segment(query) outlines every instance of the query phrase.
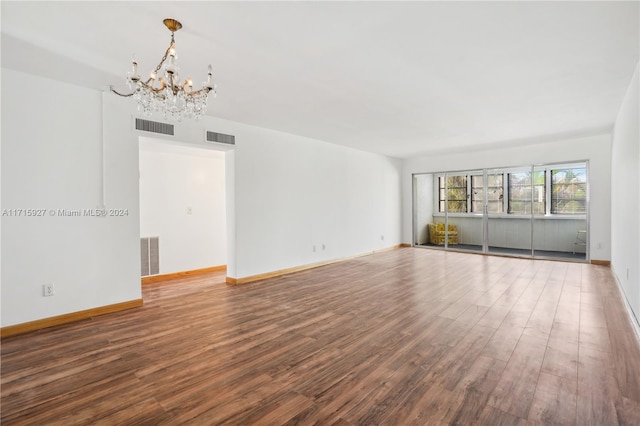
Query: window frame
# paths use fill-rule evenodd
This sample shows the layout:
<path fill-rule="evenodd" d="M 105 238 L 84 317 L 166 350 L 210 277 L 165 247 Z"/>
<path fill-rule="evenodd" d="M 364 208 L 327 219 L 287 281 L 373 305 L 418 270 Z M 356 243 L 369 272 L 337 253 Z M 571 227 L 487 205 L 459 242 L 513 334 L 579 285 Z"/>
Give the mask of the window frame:
<path fill-rule="evenodd" d="M 505 189 L 504 185 L 505 177 L 505 173 L 501 171 L 499 172 L 486 173 L 487 183 L 487 191 L 494 189 L 500 191 L 502 199 L 498 198 L 497 200 L 489 200 L 489 194 L 486 194 L 486 205 L 485 202 L 485 195 L 483 192 L 481 199 L 475 200 L 474 197 L 474 188 L 481 188 L 484 192 L 484 181 L 485 175 L 484 174 L 473 173 L 469 175 L 470 181 L 470 213 L 479 214 L 484 214 L 485 206 L 488 214 L 503 214 L 505 211 Z M 489 185 L 490 178 L 496 176 L 500 176 L 501 185 Z M 480 187 L 473 185 L 474 178 L 478 178 L 482 179 L 482 186 Z M 474 210 L 474 202 L 482 202 L 482 210 Z M 500 206 L 498 211 L 491 211 L 489 208 L 490 203 Z"/>
<path fill-rule="evenodd" d="M 570 216 L 575 217 L 573 216 L 585 215 L 587 210 L 588 204 L 587 202 L 588 198 L 588 169 L 586 165 L 582 166 L 575 166 L 556 168 L 550 169 L 550 187 L 549 191 L 550 205 L 550 214 L 555 215 Z M 556 203 L 556 207 L 554 210 L 554 187 L 563 185 L 567 186 L 570 184 L 558 184 L 553 182 L 554 172 L 565 171 L 570 170 L 583 170 L 584 181 L 578 182 L 584 192 L 584 196 L 580 199 L 571 198 L 570 201 L 577 201 L 581 203 L 583 211 L 573 212 L 563 211 L 561 212 L 557 211 L 557 200 Z M 581 175 L 579 172 L 577 176 Z"/>
<path fill-rule="evenodd" d="M 528 170 L 515 170 L 505 171 L 504 175 L 506 176 L 508 197 L 507 198 L 507 215 L 521 215 L 528 216 L 533 214 L 535 216 L 542 216 L 548 214 L 547 189 L 547 170 L 532 168 Z M 529 174 L 529 184 L 518 184 L 519 187 L 531 189 L 529 199 L 512 199 L 512 191 L 511 176 L 518 174 Z M 541 201 L 534 201 L 534 188 L 543 188 L 544 192 L 542 212 L 536 212 L 535 205 Z M 512 202 L 522 202 L 531 204 L 531 213 L 526 213 L 526 207 L 524 212 L 512 212 Z M 536 177 L 536 173 L 539 173 L 542 172 L 543 184 L 535 184 Z"/>
<path fill-rule="evenodd" d="M 578 160 L 564 163 L 552 163 L 521 167 L 487 168 L 487 178 L 492 175 L 502 175 L 502 212 L 487 212 L 493 217 L 511 217 L 515 218 L 530 217 L 532 213 L 509 213 L 509 207 L 510 195 L 508 178 L 510 174 L 528 172 L 532 173 L 543 172 L 544 182 L 542 186 L 544 190 L 544 213 L 533 213 L 534 218 L 559 218 L 574 219 L 587 216 L 589 208 L 589 177 L 589 160 Z M 485 201 L 483 196 L 483 200 L 474 200 L 473 187 L 473 177 L 484 177 L 484 174 L 477 169 L 469 169 L 466 170 L 434 173 L 435 195 L 437 206 L 434 213 L 442 215 L 447 214 L 457 216 L 476 216 L 484 214 Z M 585 195 L 583 200 L 585 211 L 574 213 L 559 213 L 552 210 L 552 172 L 567 169 L 583 169 L 585 177 L 583 182 Z M 440 183 L 443 178 L 451 176 L 464 176 L 467 184 L 466 195 L 466 212 L 458 212 L 446 211 L 441 208 L 446 201 L 440 199 Z M 482 201 L 483 207 L 482 211 L 475 210 L 473 205 L 474 201 Z M 447 189 L 447 185 L 443 189 Z"/>
<path fill-rule="evenodd" d="M 470 180 L 468 174 L 449 173 L 445 173 L 437 176 L 438 188 L 438 213 L 461 214 L 465 214 L 469 213 L 469 190 Z M 450 187 L 449 188 L 448 182 L 450 177 L 456 177 L 459 176 L 464 176 L 465 180 L 465 186 L 454 186 L 453 189 L 465 189 L 465 199 L 460 199 L 450 200 L 448 196 Z M 449 211 L 449 203 L 452 202 L 460 202 L 464 201 L 466 211 Z M 443 200 L 441 197 L 441 192 L 443 192 L 445 197 Z M 442 182 L 444 182 L 444 186 L 442 186 Z M 445 208 L 443 211 L 443 205 Z"/>

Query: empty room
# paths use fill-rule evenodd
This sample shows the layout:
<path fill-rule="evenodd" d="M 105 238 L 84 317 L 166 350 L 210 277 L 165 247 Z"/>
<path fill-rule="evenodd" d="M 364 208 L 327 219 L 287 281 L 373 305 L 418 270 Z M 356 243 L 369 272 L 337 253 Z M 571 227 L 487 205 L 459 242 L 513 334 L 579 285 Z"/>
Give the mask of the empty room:
<path fill-rule="evenodd" d="M 155 2 L 1 1 L 0 261 L 0 422 L 4 425 L 285 425 L 639 425 L 640 416 L 640 1 L 470 1 L 161 1 Z"/>

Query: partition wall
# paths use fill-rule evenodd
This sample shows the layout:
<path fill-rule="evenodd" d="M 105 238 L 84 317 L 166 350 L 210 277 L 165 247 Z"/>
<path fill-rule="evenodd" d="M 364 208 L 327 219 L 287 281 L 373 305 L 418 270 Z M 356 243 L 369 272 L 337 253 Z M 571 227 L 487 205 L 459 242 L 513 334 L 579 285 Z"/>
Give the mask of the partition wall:
<path fill-rule="evenodd" d="M 588 161 L 576 161 L 568 163 L 414 174 L 413 179 L 413 233 L 415 246 L 526 257 L 553 258 L 581 261 L 589 261 L 589 200 Z"/>

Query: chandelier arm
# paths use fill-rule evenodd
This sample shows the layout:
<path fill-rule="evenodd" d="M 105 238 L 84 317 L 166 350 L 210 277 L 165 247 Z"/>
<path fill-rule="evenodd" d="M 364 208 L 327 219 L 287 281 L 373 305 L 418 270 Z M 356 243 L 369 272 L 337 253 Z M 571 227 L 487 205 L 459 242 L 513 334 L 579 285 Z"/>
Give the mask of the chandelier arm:
<path fill-rule="evenodd" d="M 161 77 L 159 80 L 161 84 L 161 87 L 157 88 L 155 88 L 151 85 L 146 82 L 144 82 L 140 81 L 140 85 L 141 84 L 147 89 L 153 92 L 157 93 L 162 92 L 166 85 L 163 79 Z"/>
<path fill-rule="evenodd" d="M 196 91 L 189 92 L 188 95 L 194 97 L 199 95 L 203 93 L 207 94 L 209 93 L 211 89 L 207 87 L 208 88 L 203 88 Z"/>
<path fill-rule="evenodd" d="M 135 92 L 133 92 L 129 94 L 124 94 L 117 91 L 112 87 L 114 86 L 110 86 L 110 90 L 117 95 L 123 97 L 129 97 L 133 96 Z"/>

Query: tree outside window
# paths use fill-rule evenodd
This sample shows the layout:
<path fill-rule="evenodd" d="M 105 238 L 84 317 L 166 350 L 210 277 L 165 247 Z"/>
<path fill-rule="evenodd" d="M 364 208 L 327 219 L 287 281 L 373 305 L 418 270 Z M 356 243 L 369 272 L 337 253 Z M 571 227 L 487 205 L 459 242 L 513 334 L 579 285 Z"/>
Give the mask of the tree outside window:
<path fill-rule="evenodd" d="M 586 214 L 587 188 L 587 183 L 586 168 L 568 168 L 551 170 L 551 214 Z"/>
<path fill-rule="evenodd" d="M 545 170 L 512 173 L 508 173 L 508 214 L 517 214 L 530 215 L 533 209 L 533 214 L 538 215 L 544 215 L 546 211 L 545 182 Z"/>
<path fill-rule="evenodd" d="M 503 173 L 497 174 L 487 174 L 487 213 L 501 213 L 504 211 L 503 194 Z M 483 213 L 484 197 L 484 176 L 480 175 L 471 176 L 472 187 L 471 200 L 472 198 L 471 208 L 471 212 L 476 213 Z"/>
<path fill-rule="evenodd" d="M 439 177 L 439 212 L 445 212 L 445 204 L 449 213 L 467 213 L 467 175 L 456 175 L 454 176 L 447 176 L 446 181 L 447 184 L 445 189 L 445 177 Z"/>
<path fill-rule="evenodd" d="M 515 215 L 543 215 L 547 214 L 570 215 L 585 215 L 587 208 L 587 169 L 585 163 L 575 163 L 553 169 L 549 165 L 547 169 L 514 171 L 510 172 L 488 173 L 485 192 L 484 176 L 475 172 L 461 172 L 445 176 L 439 176 L 437 181 L 438 189 L 439 212 L 484 214 L 485 200 L 488 213 L 505 213 Z"/>

